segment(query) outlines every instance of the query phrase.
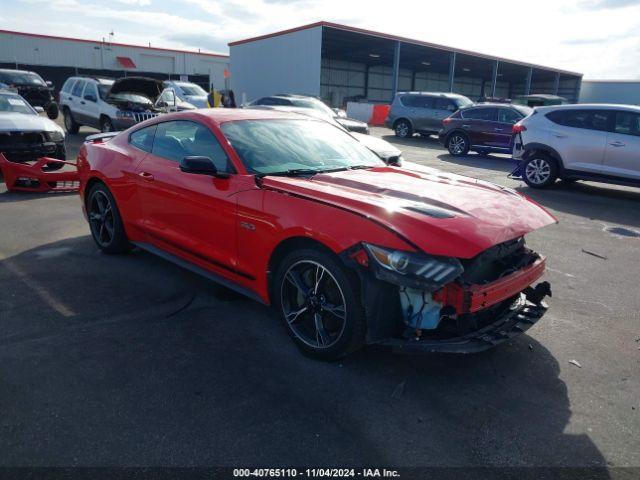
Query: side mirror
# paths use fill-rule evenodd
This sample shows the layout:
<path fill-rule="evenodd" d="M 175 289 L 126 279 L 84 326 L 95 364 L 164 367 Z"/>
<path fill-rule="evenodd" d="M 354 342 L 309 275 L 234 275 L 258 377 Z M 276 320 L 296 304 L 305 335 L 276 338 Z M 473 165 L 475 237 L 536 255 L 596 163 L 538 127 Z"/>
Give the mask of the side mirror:
<path fill-rule="evenodd" d="M 160 108 L 164 108 L 168 107 L 168 103 L 165 101 L 160 101 L 157 103 L 157 107 Z"/>
<path fill-rule="evenodd" d="M 347 116 L 346 112 L 342 109 L 338 108 L 332 108 L 333 112 L 335 113 L 337 117 L 344 118 L 348 117 Z"/>
<path fill-rule="evenodd" d="M 201 156 L 186 156 L 180 162 L 180 170 L 186 173 L 206 175 L 222 178 L 228 178 L 230 174 L 219 172 L 213 162 L 209 157 Z"/>
<path fill-rule="evenodd" d="M 53 86 L 53 83 L 50 81 L 45 81 L 46 86 L 50 88 L 54 87 Z"/>
<path fill-rule="evenodd" d="M 97 102 L 97 99 L 94 95 L 90 94 L 89 94 L 84 96 L 84 99 L 95 103 Z"/>
<path fill-rule="evenodd" d="M 43 113 L 44 113 L 44 108 L 40 106 L 38 106 L 34 107 L 35 110 L 38 114 Z"/>

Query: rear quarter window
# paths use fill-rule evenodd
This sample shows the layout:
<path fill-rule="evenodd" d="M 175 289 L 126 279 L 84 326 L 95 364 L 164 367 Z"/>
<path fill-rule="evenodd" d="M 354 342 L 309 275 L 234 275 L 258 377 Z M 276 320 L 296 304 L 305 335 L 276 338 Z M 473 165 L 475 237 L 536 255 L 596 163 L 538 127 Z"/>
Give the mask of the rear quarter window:
<path fill-rule="evenodd" d="M 61 91 L 66 93 L 70 93 L 74 84 L 76 80 L 72 78 L 68 78 L 70 79 L 67 79 L 62 88 Z"/>

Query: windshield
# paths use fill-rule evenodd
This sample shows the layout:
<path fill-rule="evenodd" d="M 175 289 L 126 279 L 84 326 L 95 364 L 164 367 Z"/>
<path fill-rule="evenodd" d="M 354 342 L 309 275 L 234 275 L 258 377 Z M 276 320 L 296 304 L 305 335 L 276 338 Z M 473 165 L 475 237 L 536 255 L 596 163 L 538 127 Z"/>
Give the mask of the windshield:
<path fill-rule="evenodd" d="M 459 109 L 467 107 L 473 105 L 472 101 L 466 97 L 457 97 L 453 99 Z"/>
<path fill-rule="evenodd" d="M 38 75 L 32 72 L 4 71 L 0 73 L 0 82 L 10 85 L 29 85 L 46 86 L 45 81 Z"/>
<path fill-rule="evenodd" d="M 221 126 L 223 132 L 249 172 L 258 174 L 297 173 L 300 169 L 306 173 L 315 173 L 333 170 L 345 170 L 349 168 L 383 166 L 384 164 L 377 156 L 348 134 L 341 130 L 325 122 L 312 120 L 244 120 L 225 123 Z"/>
<path fill-rule="evenodd" d="M 188 83 L 186 84 L 181 83 L 177 85 L 183 94 L 190 96 L 205 96 L 207 95 L 206 91 L 199 86 L 195 84 Z"/>
<path fill-rule="evenodd" d="M 335 112 L 325 105 L 322 101 L 314 99 L 291 99 L 294 106 L 305 108 L 311 108 L 315 110 L 320 111 L 332 117 L 336 116 Z"/>
<path fill-rule="evenodd" d="M 18 95 L 6 94 L 0 94 L 0 113 L 10 112 L 12 113 L 33 114 L 37 114 L 27 102 L 23 98 Z"/>

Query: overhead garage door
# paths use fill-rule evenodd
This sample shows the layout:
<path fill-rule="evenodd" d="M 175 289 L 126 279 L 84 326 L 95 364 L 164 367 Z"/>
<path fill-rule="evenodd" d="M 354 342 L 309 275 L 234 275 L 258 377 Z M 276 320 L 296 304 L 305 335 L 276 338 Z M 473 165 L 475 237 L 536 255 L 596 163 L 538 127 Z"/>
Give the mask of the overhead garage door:
<path fill-rule="evenodd" d="M 146 71 L 164 73 L 175 73 L 175 61 L 174 57 L 162 55 L 142 54 L 140 56 L 141 65 L 139 65 L 139 70 Z"/>

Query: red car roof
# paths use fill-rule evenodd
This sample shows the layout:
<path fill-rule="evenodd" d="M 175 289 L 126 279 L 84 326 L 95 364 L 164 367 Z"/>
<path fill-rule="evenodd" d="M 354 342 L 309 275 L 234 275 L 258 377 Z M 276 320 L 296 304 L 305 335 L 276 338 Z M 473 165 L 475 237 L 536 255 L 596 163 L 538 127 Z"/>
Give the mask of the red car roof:
<path fill-rule="evenodd" d="M 163 121 L 175 118 L 179 118 L 185 116 L 194 116 L 206 121 L 212 122 L 217 125 L 230 121 L 247 120 L 284 119 L 299 119 L 310 120 L 310 117 L 290 112 L 283 112 L 274 110 L 258 109 L 235 109 L 210 108 L 206 109 L 201 109 L 171 114 L 162 117 Z"/>

